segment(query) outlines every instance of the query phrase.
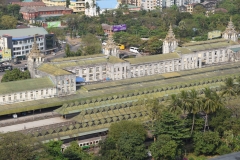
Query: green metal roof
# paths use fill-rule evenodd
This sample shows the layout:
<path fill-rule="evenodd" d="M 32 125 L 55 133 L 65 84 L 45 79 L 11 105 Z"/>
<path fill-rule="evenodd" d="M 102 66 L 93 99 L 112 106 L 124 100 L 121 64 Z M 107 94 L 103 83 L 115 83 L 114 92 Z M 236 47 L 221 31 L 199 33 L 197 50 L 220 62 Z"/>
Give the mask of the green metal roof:
<path fill-rule="evenodd" d="M 177 47 L 176 50 L 177 53 L 186 54 L 192 53 L 194 52 L 208 50 L 222 48 L 227 47 L 232 45 L 236 45 L 239 43 L 231 41 L 224 39 L 216 39 L 214 40 L 202 41 L 198 42 L 194 42 L 183 44 L 182 47 Z"/>
<path fill-rule="evenodd" d="M 156 62 L 169 59 L 175 59 L 181 57 L 176 53 L 170 53 L 166 54 L 162 54 L 149 56 L 146 56 L 134 58 L 125 59 L 125 60 L 130 62 L 132 64 L 140 64 L 152 62 Z"/>
<path fill-rule="evenodd" d="M 60 68 L 54 66 L 50 64 L 45 63 L 43 64 L 42 65 L 38 67 L 38 71 L 39 70 L 43 72 L 45 72 L 52 75 L 57 76 L 64 75 L 68 75 L 73 74 Z"/>
<path fill-rule="evenodd" d="M 101 54 L 94 54 L 94 55 L 80 56 L 74 57 L 60 58 L 54 59 L 50 61 L 53 62 L 58 62 L 67 61 L 74 60 L 87 59 L 99 57 L 104 57 L 107 55 Z"/>
<path fill-rule="evenodd" d="M 239 52 L 240 51 L 240 47 L 236 47 L 238 48 L 229 48 L 234 52 Z"/>
<path fill-rule="evenodd" d="M 31 79 L 16 81 L 0 83 L 0 93 L 1 95 L 6 94 L 19 92 L 40 89 L 52 87 L 54 87 L 54 85 L 52 81 L 47 77 L 43 77 L 45 78 L 39 78 Z"/>

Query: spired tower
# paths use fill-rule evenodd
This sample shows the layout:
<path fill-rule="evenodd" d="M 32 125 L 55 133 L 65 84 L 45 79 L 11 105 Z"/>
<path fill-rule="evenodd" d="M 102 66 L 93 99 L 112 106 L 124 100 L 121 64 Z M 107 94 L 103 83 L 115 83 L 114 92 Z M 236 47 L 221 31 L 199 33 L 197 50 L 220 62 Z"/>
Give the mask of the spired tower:
<path fill-rule="evenodd" d="M 227 27 L 223 33 L 222 34 L 224 39 L 231 40 L 235 42 L 239 41 L 238 40 L 238 33 L 239 32 L 235 31 L 235 29 L 234 25 L 232 21 L 232 17 L 231 17 Z"/>
<path fill-rule="evenodd" d="M 170 24 L 169 30 L 166 36 L 166 37 L 163 42 L 163 48 L 162 46 L 163 50 L 163 54 L 165 54 L 173 52 L 178 46 L 178 41 L 175 37 L 174 33 L 172 29 L 172 25 Z"/>
<path fill-rule="evenodd" d="M 35 78 L 37 73 L 37 69 L 39 65 L 41 65 L 44 61 L 44 55 L 40 53 L 40 51 L 37 43 L 36 42 L 36 35 L 34 35 L 34 42 L 32 46 L 32 48 L 30 52 L 27 57 L 27 61 L 28 69 L 31 75 L 31 78 Z"/>
<path fill-rule="evenodd" d="M 116 46 L 113 39 L 112 32 L 110 32 L 108 36 L 107 44 L 104 46 L 103 47 L 103 54 L 107 55 L 108 56 L 114 56 L 119 58 L 118 51 L 118 46 Z"/>

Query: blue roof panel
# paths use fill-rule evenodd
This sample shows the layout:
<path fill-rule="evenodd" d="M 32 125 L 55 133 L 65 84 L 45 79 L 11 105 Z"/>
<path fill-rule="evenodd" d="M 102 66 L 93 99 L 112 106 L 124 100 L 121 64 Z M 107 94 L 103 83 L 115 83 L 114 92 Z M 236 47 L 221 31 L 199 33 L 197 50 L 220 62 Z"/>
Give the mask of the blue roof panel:
<path fill-rule="evenodd" d="M 99 6 L 101 10 L 106 9 L 116 9 L 118 7 L 118 3 L 117 0 L 96 0 L 97 7 L 98 6 Z"/>

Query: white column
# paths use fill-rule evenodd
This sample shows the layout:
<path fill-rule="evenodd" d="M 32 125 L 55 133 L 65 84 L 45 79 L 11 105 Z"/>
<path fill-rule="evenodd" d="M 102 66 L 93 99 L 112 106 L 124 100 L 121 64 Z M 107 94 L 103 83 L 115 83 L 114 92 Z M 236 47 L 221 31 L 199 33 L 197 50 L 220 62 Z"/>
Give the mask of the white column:
<path fill-rule="evenodd" d="M 172 70 L 174 73 L 175 69 L 174 64 L 175 64 L 173 59 L 172 61 Z"/>
<path fill-rule="evenodd" d="M 206 52 L 206 64 L 209 64 L 209 52 Z"/>
<path fill-rule="evenodd" d="M 102 66 L 99 66 L 99 79 L 102 80 L 103 80 L 103 77 Z"/>

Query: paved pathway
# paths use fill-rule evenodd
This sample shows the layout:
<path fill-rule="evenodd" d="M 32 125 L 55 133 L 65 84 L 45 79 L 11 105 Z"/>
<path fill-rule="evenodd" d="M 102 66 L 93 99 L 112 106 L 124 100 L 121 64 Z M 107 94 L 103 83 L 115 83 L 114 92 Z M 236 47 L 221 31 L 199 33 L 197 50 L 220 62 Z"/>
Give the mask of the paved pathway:
<path fill-rule="evenodd" d="M 3 133 L 10 132 L 19 131 L 21 130 L 33 128 L 38 127 L 54 124 L 69 121 L 62 118 L 58 117 L 55 118 L 46 119 L 42 120 L 36 121 L 24 123 L 8 126 L 4 127 L 0 127 L 0 132 L 5 132 Z"/>

